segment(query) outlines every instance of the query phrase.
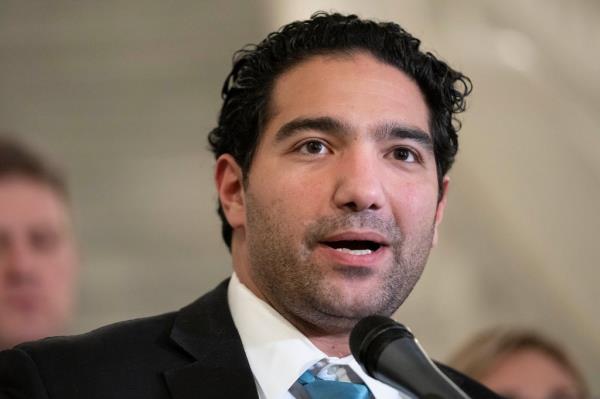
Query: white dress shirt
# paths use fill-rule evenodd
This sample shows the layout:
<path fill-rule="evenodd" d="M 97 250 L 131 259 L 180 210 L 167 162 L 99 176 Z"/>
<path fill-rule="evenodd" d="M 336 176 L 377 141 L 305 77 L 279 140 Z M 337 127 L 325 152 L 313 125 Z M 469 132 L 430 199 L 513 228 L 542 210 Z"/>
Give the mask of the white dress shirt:
<path fill-rule="evenodd" d="M 318 361 L 328 356 L 320 350 L 307 338 L 282 316 L 269 305 L 254 295 L 247 287 L 242 284 L 234 273 L 228 286 L 228 301 L 234 323 L 239 333 L 248 361 L 256 382 L 259 399 L 294 399 L 288 390 L 303 372 L 310 368 Z M 342 358 L 329 357 L 332 363 L 349 365 L 362 379 L 376 399 L 409 399 L 410 397 L 366 375 L 352 355 Z"/>

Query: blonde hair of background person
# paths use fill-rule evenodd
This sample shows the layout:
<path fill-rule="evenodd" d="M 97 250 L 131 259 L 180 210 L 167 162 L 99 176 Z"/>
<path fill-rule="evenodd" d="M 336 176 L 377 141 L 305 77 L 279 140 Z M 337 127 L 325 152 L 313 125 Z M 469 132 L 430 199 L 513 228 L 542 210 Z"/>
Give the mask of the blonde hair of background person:
<path fill-rule="evenodd" d="M 586 384 L 581 373 L 567 353 L 560 345 L 532 330 L 504 328 L 493 328 L 479 333 L 461 347 L 449 361 L 450 365 L 507 397 L 522 399 L 555 399 L 588 398 L 589 394 Z"/>
<path fill-rule="evenodd" d="M 73 313 L 78 260 L 71 228 L 66 182 L 62 173 L 43 157 L 15 139 L 8 136 L 0 135 L 0 349 L 6 349 L 23 342 L 63 333 Z"/>

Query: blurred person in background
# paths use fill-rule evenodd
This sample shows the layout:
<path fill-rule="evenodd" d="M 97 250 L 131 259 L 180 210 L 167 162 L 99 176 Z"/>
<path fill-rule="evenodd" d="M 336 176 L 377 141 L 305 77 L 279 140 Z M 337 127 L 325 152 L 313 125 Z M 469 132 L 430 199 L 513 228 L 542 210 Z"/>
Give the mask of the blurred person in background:
<path fill-rule="evenodd" d="M 2 135 L 0 139 L 0 350 L 10 348 L 17 344 L 64 332 L 73 312 L 78 262 L 71 229 L 66 182 L 61 172 L 40 155 L 13 138 Z"/>
<path fill-rule="evenodd" d="M 581 399 L 589 397 L 588 389 L 582 375 L 571 358 L 561 346 L 540 334 L 531 330 L 502 328 L 493 328 L 479 333 L 462 346 L 451 359 L 449 364 L 504 396 L 513 399 Z"/>

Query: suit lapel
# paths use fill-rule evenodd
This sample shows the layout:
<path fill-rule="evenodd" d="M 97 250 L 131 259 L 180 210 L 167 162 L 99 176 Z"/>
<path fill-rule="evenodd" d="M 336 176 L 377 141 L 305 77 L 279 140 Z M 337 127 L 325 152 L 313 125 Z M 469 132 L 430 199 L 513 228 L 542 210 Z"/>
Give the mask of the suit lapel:
<path fill-rule="evenodd" d="M 226 398 L 258 399 L 254 378 L 252 374 L 238 333 L 233 322 L 227 301 L 228 279 L 210 292 L 179 312 L 171 332 L 171 339 L 195 360 L 190 364 L 164 372 L 165 378 L 173 399 Z"/>

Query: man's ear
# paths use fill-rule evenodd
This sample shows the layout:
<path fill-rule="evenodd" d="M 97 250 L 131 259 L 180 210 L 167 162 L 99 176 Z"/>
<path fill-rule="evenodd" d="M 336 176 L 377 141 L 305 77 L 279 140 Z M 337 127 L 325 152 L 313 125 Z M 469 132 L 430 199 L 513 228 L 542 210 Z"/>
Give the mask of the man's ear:
<path fill-rule="evenodd" d="M 216 161 L 215 173 L 214 177 L 219 199 L 225 215 L 229 223 L 233 229 L 243 226 L 245 222 L 245 205 L 242 170 L 234 158 L 229 154 L 223 154 Z"/>
<path fill-rule="evenodd" d="M 436 214 L 435 212 L 434 231 L 433 241 L 432 243 L 434 246 L 437 245 L 438 237 L 438 228 L 443 218 L 447 200 L 450 178 L 446 175 L 443 179 L 442 183 L 440 200 L 437 205 Z"/>

